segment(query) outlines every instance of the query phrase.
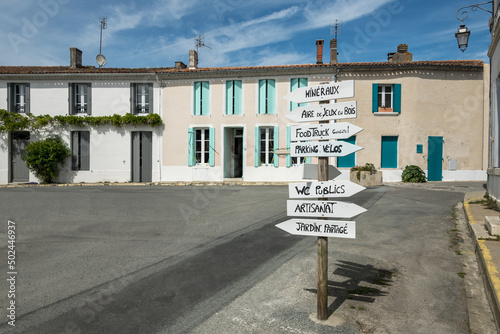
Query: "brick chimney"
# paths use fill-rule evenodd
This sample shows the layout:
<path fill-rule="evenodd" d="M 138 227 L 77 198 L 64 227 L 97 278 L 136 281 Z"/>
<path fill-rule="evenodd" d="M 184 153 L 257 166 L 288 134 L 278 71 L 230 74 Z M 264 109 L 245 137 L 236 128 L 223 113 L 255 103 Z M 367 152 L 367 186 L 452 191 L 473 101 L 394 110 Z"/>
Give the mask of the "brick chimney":
<path fill-rule="evenodd" d="M 338 63 L 337 58 L 338 53 L 337 50 L 337 39 L 331 39 L 330 44 L 330 64 L 336 64 Z"/>
<path fill-rule="evenodd" d="M 323 48 L 324 40 L 318 40 L 316 41 L 317 49 L 317 64 L 323 64 Z"/>
<path fill-rule="evenodd" d="M 194 50 L 189 50 L 189 68 L 192 69 L 197 69 L 198 67 L 198 55 L 196 51 Z"/>
<path fill-rule="evenodd" d="M 82 67 L 82 51 L 75 47 L 71 47 L 70 50 L 70 67 L 74 69 L 77 68 Z"/>
<path fill-rule="evenodd" d="M 411 62 L 412 60 L 412 53 L 408 53 L 408 45 L 406 44 L 399 44 L 397 48 L 397 52 L 395 53 L 388 53 L 388 61 L 391 62 L 396 63 Z"/>

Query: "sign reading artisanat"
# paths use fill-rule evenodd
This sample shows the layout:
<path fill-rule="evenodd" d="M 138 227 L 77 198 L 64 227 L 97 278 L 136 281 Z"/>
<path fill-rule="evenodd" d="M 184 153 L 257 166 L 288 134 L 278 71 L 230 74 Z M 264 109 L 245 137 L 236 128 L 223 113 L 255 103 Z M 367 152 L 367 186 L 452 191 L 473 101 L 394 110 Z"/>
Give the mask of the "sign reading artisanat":
<path fill-rule="evenodd" d="M 292 200 L 287 200 L 287 216 L 308 217 L 326 217 L 349 218 L 356 216 L 366 211 L 367 210 L 353 203 L 337 201 L 314 201 Z"/>
<path fill-rule="evenodd" d="M 296 122 L 303 122 L 322 121 L 331 120 L 348 119 L 357 118 L 357 105 L 356 101 L 351 101 L 347 102 L 342 102 L 330 104 L 324 104 L 300 107 L 294 109 L 284 116 Z"/>
<path fill-rule="evenodd" d="M 356 238 L 355 221 L 322 220 L 300 219 L 293 218 L 276 225 L 279 228 L 293 235 L 313 236 L 324 237 L 351 238 Z"/>
<path fill-rule="evenodd" d="M 348 138 L 354 135 L 363 130 L 362 128 L 347 122 L 340 123 L 324 124 L 311 125 L 307 125 L 291 126 L 291 140 L 294 141 L 317 140 L 342 139 Z"/>
<path fill-rule="evenodd" d="M 315 86 L 310 86 L 306 87 L 298 88 L 294 90 L 285 96 L 285 99 L 298 103 L 329 100 L 333 99 L 346 98 L 354 97 L 354 80 L 349 81 L 337 82 Z"/>
<path fill-rule="evenodd" d="M 362 147 L 343 141 L 330 141 L 326 142 L 296 142 L 290 144 L 290 153 L 291 157 L 341 157 L 355 152 L 363 148 Z"/>

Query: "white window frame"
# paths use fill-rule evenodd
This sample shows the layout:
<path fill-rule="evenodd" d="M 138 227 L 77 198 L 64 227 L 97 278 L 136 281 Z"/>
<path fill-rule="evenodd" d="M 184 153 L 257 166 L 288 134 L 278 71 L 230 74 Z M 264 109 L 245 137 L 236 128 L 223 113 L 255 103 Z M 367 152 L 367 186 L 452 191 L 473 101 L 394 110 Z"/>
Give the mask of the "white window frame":
<path fill-rule="evenodd" d="M 144 83 L 137 83 L 135 86 L 135 109 L 137 113 L 150 113 L 150 102 L 151 98 L 149 92 L 150 86 L 148 83 L 142 84 Z"/>
<path fill-rule="evenodd" d="M 195 136 L 195 149 L 194 147 L 195 161 L 196 165 L 209 165 L 210 153 L 209 155 L 210 149 L 210 128 L 194 128 Z M 200 143 L 200 150 L 198 150 L 198 143 Z"/>
<path fill-rule="evenodd" d="M 88 112 L 88 84 L 86 83 L 75 83 L 74 86 L 74 101 L 75 113 L 78 114 L 87 114 Z"/>
<path fill-rule="evenodd" d="M 14 97 L 13 106 L 16 113 L 27 113 L 27 98 L 26 94 L 28 89 L 26 84 L 22 83 L 21 84 L 15 83 L 14 85 L 13 83 L 14 93 Z"/>
<path fill-rule="evenodd" d="M 259 156 L 260 161 L 262 165 L 269 165 L 273 164 L 274 148 L 274 127 L 260 127 L 259 134 L 260 149 Z M 263 131 L 265 134 L 263 140 L 262 136 Z M 265 158 L 266 159 L 262 160 L 263 153 Z"/>
<path fill-rule="evenodd" d="M 393 108 L 394 103 L 393 102 L 394 94 L 394 90 L 393 85 L 389 84 L 378 84 L 378 90 L 377 94 L 378 106 L 380 108 Z M 388 103 L 387 99 L 387 95 L 389 95 L 390 100 Z"/>

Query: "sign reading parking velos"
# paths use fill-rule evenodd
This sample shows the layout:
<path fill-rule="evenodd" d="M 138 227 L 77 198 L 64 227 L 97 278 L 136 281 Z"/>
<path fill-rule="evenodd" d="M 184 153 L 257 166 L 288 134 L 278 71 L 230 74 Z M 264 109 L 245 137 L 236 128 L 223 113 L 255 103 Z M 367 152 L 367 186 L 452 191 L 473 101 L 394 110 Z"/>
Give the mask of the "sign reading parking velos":
<path fill-rule="evenodd" d="M 307 198 L 316 197 L 314 198 L 323 197 L 327 198 L 340 197 L 349 197 L 367 188 L 350 181 L 314 181 L 316 182 L 311 182 L 289 183 L 289 198 Z"/>
<path fill-rule="evenodd" d="M 354 135 L 363 130 L 362 128 L 352 124 L 345 122 L 340 123 L 325 124 L 311 125 L 305 125 L 291 126 L 291 141 L 312 140 L 339 139 L 345 139 L 350 137 Z"/>
<path fill-rule="evenodd" d="M 298 103 L 317 101 L 329 100 L 343 98 L 349 98 L 354 97 L 354 80 L 349 80 L 351 81 L 336 82 L 314 86 L 303 87 L 295 89 L 284 97 L 286 99 Z"/>
<path fill-rule="evenodd" d="M 356 101 L 350 101 L 346 102 L 342 102 L 330 104 L 323 104 L 310 106 L 298 107 L 285 115 L 285 117 L 297 122 L 301 122 L 324 121 L 328 120 L 351 119 L 357 117 L 357 105 Z"/>
<path fill-rule="evenodd" d="M 287 216 L 308 217 L 324 217 L 347 218 L 351 218 L 360 214 L 367 210 L 353 203 L 337 201 L 315 201 L 293 200 L 287 200 Z"/>
<path fill-rule="evenodd" d="M 322 220 L 300 219 L 290 219 L 275 226 L 293 235 L 313 236 L 324 237 L 351 238 L 356 238 L 355 221 Z"/>
<path fill-rule="evenodd" d="M 340 157 L 348 155 L 362 149 L 362 147 L 347 142 L 341 141 L 330 141 L 326 142 L 296 142 L 290 144 L 290 157 Z"/>

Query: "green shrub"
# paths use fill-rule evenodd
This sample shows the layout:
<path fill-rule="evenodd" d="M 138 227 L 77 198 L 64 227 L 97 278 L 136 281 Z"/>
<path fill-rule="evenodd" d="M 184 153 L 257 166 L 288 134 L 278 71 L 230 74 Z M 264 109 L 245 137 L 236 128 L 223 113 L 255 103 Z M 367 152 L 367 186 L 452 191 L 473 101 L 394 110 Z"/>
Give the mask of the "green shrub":
<path fill-rule="evenodd" d="M 422 183 L 427 181 L 426 179 L 425 172 L 419 167 L 415 165 L 407 165 L 404 170 L 402 174 L 402 182 L 418 183 Z"/>
<path fill-rule="evenodd" d="M 373 163 L 366 163 L 365 166 L 356 166 L 351 168 L 351 172 L 354 171 L 358 172 L 357 173 L 357 179 L 360 180 L 360 175 L 362 171 L 369 171 L 371 175 L 372 174 L 375 174 L 377 170 L 376 169 Z"/>
<path fill-rule="evenodd" d="M 52 179 L 58 176 L 60 167 L 64 163 L 65 159 L 71 155 L 70 150 L 60 137 L 55 137 L 29 143 L 26 147 L 26 152 L 24 158 L 27 166 L 35 175 L 41 179 L 43 183 L 50 183 Z"/>

